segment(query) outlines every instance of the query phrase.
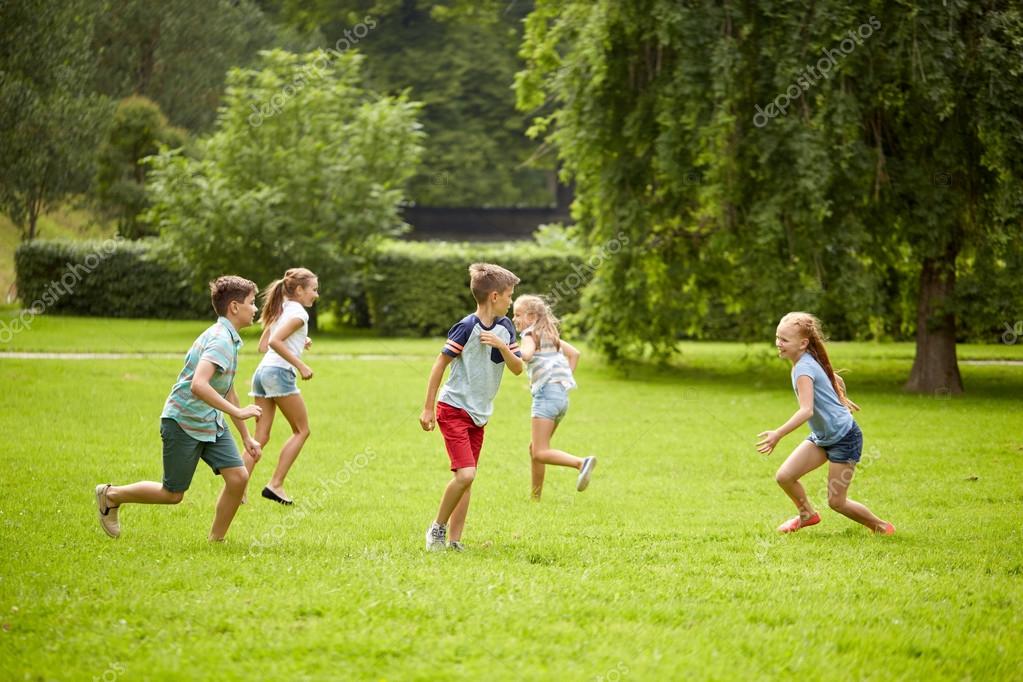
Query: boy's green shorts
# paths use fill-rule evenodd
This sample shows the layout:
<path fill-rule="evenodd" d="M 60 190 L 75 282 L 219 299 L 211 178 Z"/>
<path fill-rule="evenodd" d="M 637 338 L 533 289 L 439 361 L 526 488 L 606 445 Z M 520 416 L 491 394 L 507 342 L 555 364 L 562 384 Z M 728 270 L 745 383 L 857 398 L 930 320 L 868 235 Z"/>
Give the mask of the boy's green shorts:
<path fill-rule="evenodd" d="M 210 466 L 215 474 L 219 474 L 221 469 L 245 466 L 230 431 L 226 430 L 213 442 L 200 441 L 187 434 L 174 419 L 162 418 L 160 430 L 163 444 L 163 488 L 173 492 L 183 492 L 188 489 L 200 458 Z"/>

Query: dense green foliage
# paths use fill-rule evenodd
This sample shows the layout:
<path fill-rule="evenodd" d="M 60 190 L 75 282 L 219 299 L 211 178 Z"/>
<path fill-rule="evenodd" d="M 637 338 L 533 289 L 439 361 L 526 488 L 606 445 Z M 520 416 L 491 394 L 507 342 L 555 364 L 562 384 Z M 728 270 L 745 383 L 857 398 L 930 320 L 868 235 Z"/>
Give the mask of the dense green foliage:
<path fill-rule="evenodd" d="M 37 221 L 41 213 L 54 208 L 70 196 L 86 191 L 90 185 L 94 170 L 95 151 L 112 107 L 107 99 L 90 91 L 88 86 L 94 66 L 89 48 L 96 8 L 86 0 L 72 0 L 57 3 L 46 0 L 27 0 L 0 3 L 0 169 L 0 208 L 21 230 L 24 239 L 35 239 Z"/>
<path fill-rule="evenodd" d="M 1022 235 L 1023 179 L 1023 19 L 1018 8 L 1001 2 L 752 4 L 540 0 L 529 19 L 522 53 L 529 65 L 517 80 L 520 108 L 541 111 L 533 131 L 555 145 L 577 189 L 576 214 L 595 245 L 623 229 L 635 245 L 599 270 L 587 295 L 596 337 L 612 356 L 633 354 L 650 344 L 664 349 L 685 336 L 717 336 L 728 329 L 742 338 L 769 337 L 780 314 L 793 309 L 813 309 L 841 336 L 851 338 L 898 336 L 913 330 L 929 353 L 931 333 L 952 343 L 933 379 L 955 391 L 955 278 L 979 268 L 998 272 Z M 1005 314 L 1020 308 L 1019 292 L 998 308 Z M 716 326 L 723 313 L 729 324 Z"/>
<path fill-rule="evenodd" d="M 251 65 L 260 49 L 275 47 L 303 50 L 315 47 L 316 36 L 298 36 L 295 32 L 277 28 L 252 0 L 102 0 L 102 10 L 97 17 L 92 47 L 96 67 L 94 83 L 96 90 L 118 99 L 133 95 L 144 96 L 156 102 L 173 124 L 195 132 L 206 131 L 212 126 L 224 91 L 226 74 L 231 67 Z"/>
<path fill-rule="evenodd" d="M 118 105 L 98 155 L 95 194 L 98 207 L 105 216 L 116 221 L 120 235 L 131 239 L 154 234 L 140 215 L 149 205 L 145 184 L 147 168 L 142 159 L 157 153 L 162 145 L 173 149 L 182 147 L 187 142 L 187 134 L 184 130 L 170 126 L 157 105 L 144 97 L 137 96 L 124 99 Z"/>
<path fill-rule="evenodd" d="M 434 0 L 317 0 L 301 3 L 279 2 L 278 20 L 303 31 L 319 30 L 330 49 L 356 49 L 367 56 L 366 75 L 370 86 L 385 93 L 409 90 L 413 98 L 424 103 L 422 121 L 427 135 L 422 167 L 410 183 L 409 198 L 420 204 L 446 206 L 474 205 L 479 206 L 548 205 L 553 203 L 553 155 L 543 156 L 526 136 L 527 116 L 516 111 L 513 89 L 514 75 L 521 65 L 515 56 L 522 37 L 522 21 L 532 7 L 532 2 L 508 2 L 488 0 L 441 2 Z"/>
<path fill-rule="evenodd" d="M 384 335 L 444 335 L 455 322 L 475 310 L 476 305 L 469 290 L 468 266 L 475 262 L 494 262 L 510 270 L 522 280 L 516 288 L 516 295 L 530 293 L 546 296 L 553 304 L 557 315 L 570 314 L 578 310 L 578 292 L 589 280 L 592 273 L 582 252 L 571 249 L 552 249 L 529 243 L 435 243 L 391 242 L 380 249 L 374 257 L 366 281 L 366 295 L 372 327 Z"/>
<path fill-rule="evenodd" d="M 192 272 L 168 245 L 152 240 L 128 241 L 111 239 L 103 241 L 60 241 L 38 240 L 21 244 L 16 251 L 17 285 L 24 306 L 35 313 L 57 313 L 110 317 L 173 319 L 178 318 L 192 319 L 207 318 L 212 314 L 208 294 L 197 293 Z"/>
<path fill-rule="evenodd" d="M 290 267 L 305 266 L 317 273 L 324 291 L 348 291 L 361 263 L 383 237 L 399 234 L 404 227 L 397 210 L 408 178 L 415 172 L 422 134 L 416 121 L 417 104 L 404 97 L 381 97 L 362 87 L 360 72 L 363 57 L 351 51 L 336 58 L 322 51 L 299 56 L 283 51 L 264 52 L 258 69 L 232 69 L 215 134 L 200 143 L 201 158 L 195 159 L 170 150 L 153 158 L 150 179 L 152 207 L 147 217 L 195 269 L 200 282 L 224 272 L 235 272 L 262 283 L 281 276 Z"/>

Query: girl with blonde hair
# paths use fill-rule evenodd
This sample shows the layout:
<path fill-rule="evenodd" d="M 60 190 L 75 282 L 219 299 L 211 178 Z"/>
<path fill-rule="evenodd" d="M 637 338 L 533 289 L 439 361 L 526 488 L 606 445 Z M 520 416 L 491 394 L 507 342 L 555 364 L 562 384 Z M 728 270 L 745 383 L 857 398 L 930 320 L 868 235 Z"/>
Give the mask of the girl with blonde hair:
<path fill-rule="evenodd" d="M 862 450 L 863 434 L 850 413 L 860 408 L 847 397 L 844 380 L 833 370 L 826 349 L 820 321 L 812 314 L 791 311 L 782 318 L 776 329 L 776 346 L 780 357 L 789 360 L 792 365 L 791 379 L 800 407 L 787 422 L 776 429 L 759 433 L 757 447 L 762 454 L 770 454 L 781 439 L 804 423 L 809 422 L 811 432 L 807 439 L 797 446 L 777 471 L 775 479 L 797 507 L 798 515 L 779 525 L 778 532 L 791 533 L 820 522 L 820 515 L 812 506 L 799 478 L 828 462 L 828 503 L 830 508 L 880 534 L 891 535 L 896 531 L 893 525 L 878 518 L 865 506 L 846 497 Z"/>
<path fill-rule="evenodd" d="M 545 301 L 536 295 L 522 295 L 515 300 L 513 321 L 521 336 L 520 350 L 527 369 L 533 399 L 531 412 L 532 420 L 530 451 L 532 471 L 532 498 L 538 501 L 541 497 L 546 464 L 575 468 L 580 472 L 577 479 L 577 491 L 586 490 L 597 461 L 595 456 L 580 458 L 551 447 L 550 440 L 568 409 L 568 391 L 576 387 L 573 375 L 581 353 L 569 343 L 560 338 L 559 322 Z"/>

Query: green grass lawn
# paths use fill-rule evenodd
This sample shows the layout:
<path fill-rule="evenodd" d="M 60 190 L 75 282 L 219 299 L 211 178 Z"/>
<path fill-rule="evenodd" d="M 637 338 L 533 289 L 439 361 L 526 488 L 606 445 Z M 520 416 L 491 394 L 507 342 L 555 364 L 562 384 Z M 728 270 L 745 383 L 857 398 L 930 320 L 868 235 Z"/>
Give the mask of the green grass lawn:
<path fill-rule="evenodd" d="M 826 508 L 823 470 L 805 480 L 823 515 L 821 525 L 783 538 L 772 529 L 793 512 L 772 474 L 801 436 L 791 435 L 767 459 L 754 450 L 755 433 L 781 424 L 796 408 L 786 363 L 771 357 L 769 345 L 685 344 L 672 366 L 614 369 L 585 354 L 570 411 L 554 443 L 574 453 L 601 458 L 589 490 L 576 494 L 572 470 L 549 469 L 543 503 L 528 501 L 528 394 L 524 377 L 506 375 L 486 437 L 462 554 L 425 554 L 422 540 L 449 475 L 440 432 L 422 433 L 416 421 L 438 340 L 317 338 L 308 359 L 317 376 L 303 385 L 314 433 L 287 482 L 297 506 L 285 509 L 258 498 L 285 432 L 281 420 L 225 545 L 205 541 L 220 483 L 202 464 L 181 506 L 123 508 L 121 539 L 107 539 L 96 522 L 92 491 L 96 483 L 160 479 L 159 412 L 181 360 L 161 356 L 124 360 L 0 360 L 0 437 L 5 446 L 0 469 L 0 679 L 16 679 L 676 680 L 689 679 L 1020 679 L 1023 668 L 1023 416 L 1020 411 L 1023 366 L 962 365 L 967 392 L 963 397 L 905 395 L 899 389 L 912 361 L 911 345 L 834 344 L 833 357 L 846 374 L 865 436 L 865 455 L 851 493 L 899 528 L 895 537 L 878 538 Z M 203 324 L 40 317 L 0 350 L 184 352 Z M 961 348 L 961 357 L 1021 359 L 1018 345 Z M 249 337 L 238 376 L 246 382 L 259 359 Z"/>

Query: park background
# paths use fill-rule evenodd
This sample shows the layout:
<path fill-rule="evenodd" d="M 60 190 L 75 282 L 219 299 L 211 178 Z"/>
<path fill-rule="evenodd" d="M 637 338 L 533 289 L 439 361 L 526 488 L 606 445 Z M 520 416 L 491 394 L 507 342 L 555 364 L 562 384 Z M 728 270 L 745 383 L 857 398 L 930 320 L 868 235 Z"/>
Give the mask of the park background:
<path fill-rule="evenodd" d="M 26 0 L 0 5 L 0 383 L 5 386 L 0 467 L 0 676 L 4 679 L 226 679 L 277 676 L 299 679 L 739 679 L 783 677 L 879 679 L 1018 679 L 1023 665 L 1021 517 L 1023 266 L 1023 13 L 1015 2 L 760 3 L 639 1 L 196 0 Z M 243 507 L 223 549 L 202 541 L 218 483 L 201 471 L 180 508 L 127 510 L 124 536 L 114 544 L 97 529 L 90 494 L 96 482 L 154 478 L 159 472 L 156 417 L 185 350 L 212 318 L 204 283 L 229 271 L 265 284 L 295 264 L 321 276 L 307 396 L 313 434 L 293 474 L 297 508 Z M 541 505 L 528 503 L 528 393 L 522 380 L 506 377 L 489 431 L 463 555 L 424 556 L 420 543 L 446 475 L 441 441 L 416 424 L 427 374 L 448 326 L 472 309 L 466 266 L 477 259 L 503 263 L 523 278 L 517 291 L 546 294 L 585 353 L 560 446 L 601 458 L 592 488 L 581 496 L 554 470 Z M 786 368 L 771 349 L 777 318 L 800 308 L 823 318 L 867 438 L 853 495 L 896 523 L 895 538 L 873 538 L 830 511 L 815 530 L 779 539 L 772 530 L 791 510 L 771 476 L 797 435 L 766 460 L 753 450 L 754 434 L 782 423 L 795 407 Z M 246 330 L 238 392 L 257 363 L 255 329 Z M 807 481 L 826 509 L 822 474 Z M 278 423 L 267 459 L 284 439 Z"/>

